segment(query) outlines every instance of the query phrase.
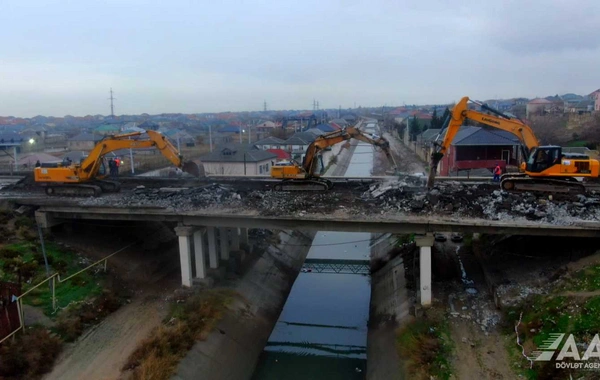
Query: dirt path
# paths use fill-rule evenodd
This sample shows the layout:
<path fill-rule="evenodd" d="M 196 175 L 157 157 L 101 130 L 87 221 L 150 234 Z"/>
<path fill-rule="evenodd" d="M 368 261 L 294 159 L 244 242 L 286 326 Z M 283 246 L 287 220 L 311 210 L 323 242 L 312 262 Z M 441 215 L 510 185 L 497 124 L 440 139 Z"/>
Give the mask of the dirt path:
<path fill-rule="evenodd" d="M 459 319 L 451 322 L 451 336 L 455 346 L 455 378 L 462 380 L 499 379 L 513 379 L 516 377 L 510 368 L 510 363 L 506 349 L 507 342 L 506 338 L 494 331 L 487 333 L 487 335 L 476 325 L 469 320 Z"/>
<path fill-rule="evenodd" d="M 399 171 L 401 172 L 413 174 L 420 173 L 425 173 L 425 168 L 426 164 L 413 152 L 405 145 L 390 134 L 390 133 L 384 132 L 383 137 L 390 142 L 390 146 Z M 389 164 L 384 154 L 380 154 L 382 163 L 386 168 Z"/>
<path fill-rule="evenodd" d="M 165 299 L 167 291 L 163 296 L 149 296 L 140 295 L 129 304 L 118 310 L 84 335 L 77 341 L 69 346 L 60 356 L 52 372 L 43 378 L 49 380 L 81 379 L 94 380 L 117 379 L 121 378 L 121 369 L 129 356 L 141 340 L 147 337 L 152 328 L 158 326 L 166 314 L 167 310 Z"/>
<path fill-rule="evenodd" d="M 453 364 L 455 378 L 460 380 L 499 379 L 513 379 L 517 377 L 512 371 L 506 347 L 510 338 L 501 335 L 499 328 L 501 316 L 487 290 L 483 274 L 475 256 L 462 253 L 459 248 L 462 244 L 443 243 L 445 254 L 454 257 L 458 264 L 460 272 L 460 282 L 449 284 L 445 287 L 446 310 L 450 315 L 450 328 L 451 338 L 455 348 Z"/>

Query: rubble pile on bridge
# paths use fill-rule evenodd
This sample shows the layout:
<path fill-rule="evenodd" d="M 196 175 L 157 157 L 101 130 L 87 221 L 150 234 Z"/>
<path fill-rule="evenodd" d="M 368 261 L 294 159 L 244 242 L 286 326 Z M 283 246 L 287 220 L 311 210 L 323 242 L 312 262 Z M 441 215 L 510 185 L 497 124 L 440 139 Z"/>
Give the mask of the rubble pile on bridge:
<path fill-rule="evenodd" d="M 379 184 L 371 186 L 369 190 L 363 194 L 362 198 L 371 203 L 379 209 L 388 212 L 396 210 L 406 214 L 432 215 L 436 214 L 482 218 L 494 220 L 508 220 L 525 217 L 530 220 L 537 220 L 548 223 L 566 225 L 580 220 L 600 221 L 600 197 L 596 194 L 580 195 L 536 195 L 529 193 L 521 194 L 509 193 L 498 189 L 498 185 L 492 184 L 471 185 L 456 183 L 439 184 L 433 190 L 416 193 L 409 188 L 404 187 L 400 184 Z"/>
<path fill-rule="evenodd" d="M 83 203 L 85 205 L 105 205 L 109 204 L 115 207 L 158 207 L 171 209 L 175 209 L 181 211 L 191 211 L 212 206 L 226 205 L 230 207 L 240 207 L 242 204 L 242 196 L 234 189 L 228 186 L 217 184 L 210 184 L 210 185 L 188 188 L 147 188 L 141 185 L 131 193 L 126 196 L 119 194 L 105 196 L 103 197 L 86 199 Z"/>
<path fill-rule="evenodd" d="M 371 185 L 360 190 L 334 190 L 327 192 L 281 192 L 266 190 L 254 190 L 218 184 L 187 188 L 146 188 L 141 186 L 131 192 L 86 199 L 80 204 L 119 207 L 157 207 L 180 211 L 222 210 L 222 212 L 248 212 L 265 216 L 291 216 L 295 217 L 312 214 L 322 214 L 344 218 L 365 218 L 376 217 L 380 214 L 465 217 L 510 221 L 524 218 L 559 225 L 568 225 L 582 220 L 600 221 L 600 196 L 595 194 L 554 196 L 526 194 L 514 194 L 500 191 L 497 184 L 483 184 L 441 183 L 431 190 L 403 181 Z"/>
<path fill-rule="evenodd" d="M 354 207 L 360 207 L 362 202 L 350 193 L 346 192 L 337 192 L 333 191 L 327 192 L 286 192 L 264 191 L 253 191 L 246 197 L 245 202 L 246 206 L 258 209 L 263 216 L 301 216 L 305 214 L 326 213 L 331 213 L 336 210 L 347 209 Z"/>

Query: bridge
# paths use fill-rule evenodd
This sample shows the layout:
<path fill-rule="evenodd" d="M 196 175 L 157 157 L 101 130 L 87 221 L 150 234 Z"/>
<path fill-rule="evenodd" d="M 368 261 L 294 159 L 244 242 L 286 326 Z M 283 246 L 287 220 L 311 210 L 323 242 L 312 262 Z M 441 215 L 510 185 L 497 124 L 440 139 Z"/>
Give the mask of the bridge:
<path fill-rule="evenodd" d="M 309 214 L 301 216 L 260 216 L 256 210 L 243 213 L 239 210 L 224 209 L 188 211 L 184 212 L 155 207 L 123 208 L 96 206 L 59 205 L 50 201 L 39 202 L 35 199 L 17 200 L 18 204 L 37 205 L 36 220 L 43 229 L 69 221 L 94 220 L 119 221 L 143 221 L 172 222 L 178 225 L 175 229 L 179 239 L 182 282 L 183 286 L 191 286 L 194 281 L 212 281 L 208 269 L 218 269 L 220 261 L 228 261 L 230 256 L 240 252 L 240 243 L 248 243 L 248 229 L 259 228 L 269 229 L 413 234 L 417 234 L 416 243 L 420 250 L 419 262 L 420 268 L 419 275 L 421 303 L 425 306 L 431 305 L 431 250 L 434 232 L 451 232 L 510 235 L 550 236 L 600 238 L 600 223 L 580 221 L 571 225 L 557 225 L 524 221 L 504 221 L 430 216 L 426 217 L 389 214 L 337 217 L 327 214 Z M 318 271 L 328 271 L 336 273 L 354 273 L 357 267 L 343 266 L 337 267 L 328 262 L 310 263 Z"/>
<path fill-rule="evenodd" d="M 306 259 L 302 268 L 303 271 L 321 273 L 351 274 L 370 274 L 370 260 L 350 260 L 328 259 Z"/>

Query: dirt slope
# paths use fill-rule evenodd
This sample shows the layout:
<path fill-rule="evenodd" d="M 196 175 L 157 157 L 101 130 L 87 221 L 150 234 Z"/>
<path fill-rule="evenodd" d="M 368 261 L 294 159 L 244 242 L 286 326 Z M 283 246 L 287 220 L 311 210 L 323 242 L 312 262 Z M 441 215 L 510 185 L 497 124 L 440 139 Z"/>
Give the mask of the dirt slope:
<path fill-rule="evenodd" d="M 45 376 L 46 380 L 85 379 L 90 380 L 119 379 L 122 367 L 139 342 L 145 338 L 154 327 L 158 326 L 168 310 L 165 303 L 166 291 L 164 295 L 145 296 L 141 295 L 133 299 L 131 303 L 121 308 L 66 349 L 59 358 L 52 372 Z"/>

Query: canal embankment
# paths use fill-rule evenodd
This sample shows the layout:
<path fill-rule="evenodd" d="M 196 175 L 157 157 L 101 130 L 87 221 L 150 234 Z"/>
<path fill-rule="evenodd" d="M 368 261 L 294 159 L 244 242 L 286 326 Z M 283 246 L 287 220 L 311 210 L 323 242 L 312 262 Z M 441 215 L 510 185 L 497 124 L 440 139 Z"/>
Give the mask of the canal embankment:
<path fill-rule="evenodd" d="M 277 320 L 294 282 L 301 268 L 312 242 L 313 232 L 282 231 L 276 234 L 273 242 L 248 258 L 252 263 L 239 278 L 231 278 L 218 285 L 233 289 L 242 296 L 231 304 L 222 319 L 204 341 L 197 342 L 184 359 L 180 362 L 173 379 L 195 379 L 199 377 L 210 379 L 247 379 L 251 377 L 260 355 Z"/>

